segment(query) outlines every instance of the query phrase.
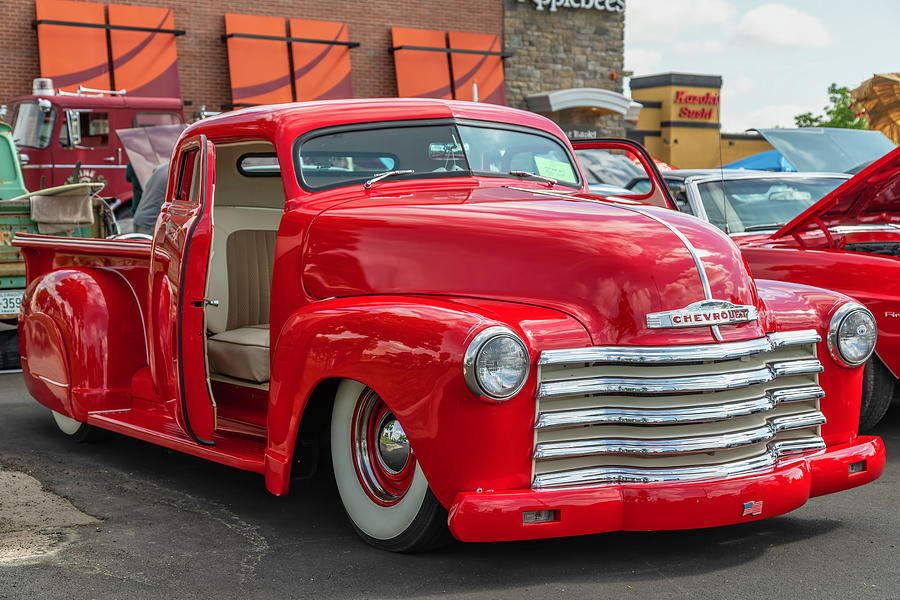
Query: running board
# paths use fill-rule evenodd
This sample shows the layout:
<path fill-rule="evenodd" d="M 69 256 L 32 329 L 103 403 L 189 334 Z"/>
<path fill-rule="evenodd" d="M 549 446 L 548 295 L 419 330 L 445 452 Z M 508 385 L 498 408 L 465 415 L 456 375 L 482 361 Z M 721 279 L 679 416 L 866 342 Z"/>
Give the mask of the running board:
<path fill-rule="evenodd" d="M 215 446 L 201 446 L 184 433 L 174 420 L 167 415 L 135 409 L 91 412 L 86 419 L 88 424 L 188 454 L 240 469 L 260 473 L 264 473 L 266 441 L 257 437 L 225 432 L 215 432 L 212 437 Z"/>

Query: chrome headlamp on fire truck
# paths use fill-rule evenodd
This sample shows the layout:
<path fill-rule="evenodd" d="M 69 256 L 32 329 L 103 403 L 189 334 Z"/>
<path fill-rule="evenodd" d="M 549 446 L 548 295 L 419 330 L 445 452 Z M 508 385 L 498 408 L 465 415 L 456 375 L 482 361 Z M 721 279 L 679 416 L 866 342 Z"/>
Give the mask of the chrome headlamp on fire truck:
<path fill-rule="evenodd" d="M 832 355 L 841 366 L 852 367 L 862 364 L 872 355 L 877 339 L 877 330 L 875 321 L 871 312 L 859 303 L 853 302 L 848 302 L 837 309 L 831 319 L 827 339 L 828 346 Z"/>
<path fill-rule="evenodd" d="M 521 390 L 525 383 L 530 369 L 529 355 L 525 344 L 516 333 L 506 327 L 497 326 L 487 328 L 476 335 L 469 345 L 465 353 L 463 363 L 463 371 L 466 383 L 473 394 L 494 401 L 503 401 L 509 399 Z"/>

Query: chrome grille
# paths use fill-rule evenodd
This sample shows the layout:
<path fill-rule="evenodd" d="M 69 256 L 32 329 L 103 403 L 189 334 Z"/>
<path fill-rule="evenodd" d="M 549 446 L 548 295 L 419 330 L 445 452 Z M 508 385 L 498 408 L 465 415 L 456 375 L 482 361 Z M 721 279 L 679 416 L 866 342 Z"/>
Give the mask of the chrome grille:
<path fill-rule="evenodd" d="M 595 347 L 544 351 L 539 360 L 535 431 L 533 488 L 541 488 L 627 482 L 684 481 L 733 476 L 769 469 L 782 457 L 825 448 L 818 428 L 826 422 L 818 403 L 824 395 L 816 375 L 824 369 L 816 356 L 816 345 L 821 339 L 815 330 L 774 333 L 759 339 L 716 344 L 664 347 Z"/>

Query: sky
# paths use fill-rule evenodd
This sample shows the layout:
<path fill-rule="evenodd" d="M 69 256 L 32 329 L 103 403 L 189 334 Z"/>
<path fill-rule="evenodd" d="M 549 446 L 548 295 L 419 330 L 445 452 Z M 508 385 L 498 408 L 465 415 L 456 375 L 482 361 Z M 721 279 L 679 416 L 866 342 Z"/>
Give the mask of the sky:
<path fill-rule="evenodd" d="M 809 111 L 819 115 L 828 104 L 827 89 L 832 82 L 853 89 L 876 73 L 900 72 L 900 51 L 897 31 L 900 26 L 900 0 L 802 0 L 783 2 L 765 2 L 746 0 L 626 0 L 625 31 L 625 69 L 633 71 L 635 76 L 672 72 L 722 75 L 721 108 L 722 132 L 740 132 L 750 128 L 794 127 L 794 115 Z"/>

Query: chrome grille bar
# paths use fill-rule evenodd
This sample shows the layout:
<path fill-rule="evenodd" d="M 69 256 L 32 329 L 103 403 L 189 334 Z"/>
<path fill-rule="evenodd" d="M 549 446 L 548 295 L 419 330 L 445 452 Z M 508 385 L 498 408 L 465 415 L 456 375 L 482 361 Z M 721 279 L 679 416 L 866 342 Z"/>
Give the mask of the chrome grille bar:
<path fill-rule="evenodd" d="M 778 376 L 817 373 L 824 369 L 818 359 L 801 359 L 790 361 L 783 361 L 752 370 L 710 375 L 662 378 L 646 377 L 601 377 L 541 383 L 537 393 L 538 399 L 575 395 L 619 393 L 650 394 L 690 393 L 699 392 L 729 390 L 772 381 Z"/>
<path fill-rule="evenodd" d="M 545 413 L 540 414 L 535 429 L 556 429 L 570 427 L 610 424 L 655 425 L 689 424 L 711 422 L 735 417 L 752 415 L 774 409 L 778 404 L 823 398 L 825 392 L 818 386 L 805 386 L 793 388 L 774 390 L 760 397 L 741 401 L 715 405 L 667 409 L 613 408 L 596 408 Z"/>
<path fill-rule="evenodd" d="M 780 458 L 825 449 L 825 442 L 820 436 L 772 443 L 763 454 L 743 460 L 720 464 L 669 468 L 605 467 L 598 467 L 537 475 L 534 479 L 532 487 L 536 489 L 552 487 L 565 487 L 606 484 L 674 482 L 693 481 L 709 479 L 721 479 L 771 469 Z"/>
<path fill-rule="evenodd" d="M 731 360 L 773 350 L 787 346 L 817 343 L 822 339 L 814 329 L 797 331 L 772 333 L 763 338 L 716 344 L 708 344 L 677 346 L 600 346 L 568 349 L 548 350 L 541 353 L 538 365 L 554 365 L 576 363 L 629 363 L 644 364 Z"/>
<path fill-rule="evenodd" d="M 804 413 L 774 418 L 762 425 L 740 431 L 704 436 L 658 439 L 610 439 L 598 438 L 583 440 L 538 443 L 533 454 L 535 459 L 544 459 L 612 454 L 639 456 L 651 455 L 655 456 L 722 451 L 770 441 L 781 431 L 816 426 L 826 423 L 824 415 L 818 411 Z"/>

